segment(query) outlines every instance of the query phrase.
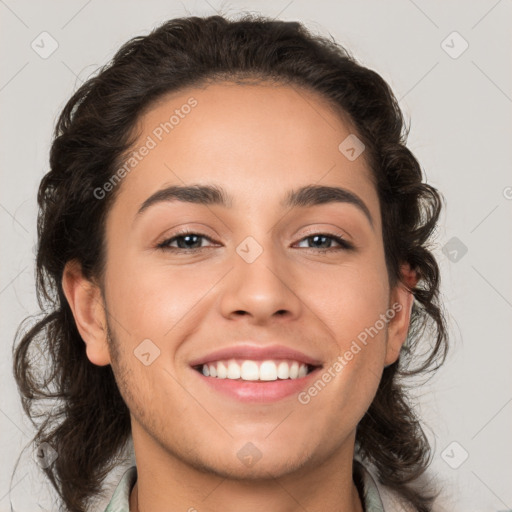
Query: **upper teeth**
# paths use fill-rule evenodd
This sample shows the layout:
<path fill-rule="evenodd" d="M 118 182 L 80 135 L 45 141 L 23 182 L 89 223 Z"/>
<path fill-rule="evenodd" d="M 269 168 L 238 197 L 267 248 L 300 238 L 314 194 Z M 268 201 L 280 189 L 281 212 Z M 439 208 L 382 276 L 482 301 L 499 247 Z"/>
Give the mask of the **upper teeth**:
<path fill-rule="evenodd" d="M 307 365 L 296 361 L 288 361 L 280 360 L 276 361 L 270 360 L 261 361 L 247 360 L 239 361 L 231 359 L 227 361 L 219 361 L 203 364 L 202 369 L 203 375 L 211 377 L 234 379 L 239 379 L 249 381 L 261 380 L 266 381 L 270 381 L 280 379 L 296 379 L 306 376 L 308 372 Z"/>

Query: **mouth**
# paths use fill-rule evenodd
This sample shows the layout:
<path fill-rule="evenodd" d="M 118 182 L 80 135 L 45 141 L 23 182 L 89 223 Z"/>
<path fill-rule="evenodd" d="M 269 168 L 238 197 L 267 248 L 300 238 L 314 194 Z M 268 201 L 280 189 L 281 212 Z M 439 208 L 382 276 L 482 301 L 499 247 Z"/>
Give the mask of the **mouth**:
<path fill-rule="evenodd" d="M 191 367 L 205 377 L 215 379 L 228 379 L 237 381 L 258 382 L 262 383 L 283 380 L 295 380 L 305 377 L 323 366 L 321 365 L 314 365 L 294 360 L 286 359 L 253 360 L 247 359 L 228 359 L 199 364 Z"/>
<path fill-rule="evenodd" d="M 281 401 L 286 398 L 291 399 L 312 384 L 315 378 L 319 376 L 323 365 L 314 365 L 292 360 L 232 360 L 213 361 L 192 366 L 193 372 L 206 387 L 208 393 L 214 392 L 214 396 L 226 398 L 247 404 L 268 404 Z"/>
<path fill-rule="evenodd" d="M 313 379 L 317 377 L 323 367 L 323 360 L 319 359 L 317 354 L 307 354 L 294 347 L 276 344 L 266 345 L 246 341 L 234 345 L 222 348 L 189 361 L 189 366 L 198 378 L 199 386 L 204 389 L 209 398 L 216 398 L 227 397 L 238 401 L 249 403 L 255 402 L 266 403 L 274 402 L 297 394 L 312 383 Z"/>

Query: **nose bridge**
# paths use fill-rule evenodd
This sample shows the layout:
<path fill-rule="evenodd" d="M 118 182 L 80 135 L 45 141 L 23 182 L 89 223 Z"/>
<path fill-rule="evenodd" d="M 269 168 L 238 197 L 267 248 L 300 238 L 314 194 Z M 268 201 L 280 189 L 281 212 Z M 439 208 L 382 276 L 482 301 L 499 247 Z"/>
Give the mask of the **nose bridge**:
<path fill-rule="evenodd" d="M 290 314 L 295 315 L 299 314 L 300 302 L 291 289 L 290 278 L 290 265 L 285 261 L 283 252 L 276 245 L 270 233 L 260 233 L 255 236 L 249 235 L 237 245 L 233 254 L 233 270 L 230 274 L 223 296 L 222 303 L 223 314 L 228 315 L 242 311 L 261 320 L 269 318 L 276 313 L 288 312 Z"/>

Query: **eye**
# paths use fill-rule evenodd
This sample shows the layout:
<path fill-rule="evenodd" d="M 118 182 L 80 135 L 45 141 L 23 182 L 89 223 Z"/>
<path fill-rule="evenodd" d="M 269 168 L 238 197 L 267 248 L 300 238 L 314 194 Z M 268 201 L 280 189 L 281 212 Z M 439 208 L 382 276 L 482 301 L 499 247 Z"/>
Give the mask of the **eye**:
<path fill-rule="evenodd" d="M 301 240 L 301 242 L 310 240 L 314 244 L 309 246 L 305 248 L 314 249 L 316 248 L 322 251 L 337 250 L 353 250 L 354 246 L 346 240 L 340 235 L 335 235 L 324 233 L 316 233 L 308 235 Z M 330 247 L 330 244 L 333 239 L 340 247 L 336 248 Z M 327 243 L 329 247 L 324 247 Z"/>
<path fill-rule="evenodd" d="M 157 248 L 170 251 L 198 251 L 206 247 L 201 246 L 201 240 L 204 239 L 214 242 L 210 238 L 203 234 L 194 232 L 192 231 L 184 230 L 165 240 L 157 245 Z M 171 245 L 176 242 L 178 247 Z"/>

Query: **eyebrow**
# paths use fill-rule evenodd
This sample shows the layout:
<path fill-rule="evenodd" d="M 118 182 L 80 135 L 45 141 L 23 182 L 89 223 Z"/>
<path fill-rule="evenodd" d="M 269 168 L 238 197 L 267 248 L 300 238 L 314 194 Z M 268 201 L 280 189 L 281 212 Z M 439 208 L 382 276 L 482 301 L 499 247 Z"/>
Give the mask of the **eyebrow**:
<path fill-rule="evenodd" d="M 135 216 L 137 217 L 156 203 L 177 201 L 203 205 L 219 205 L 230 209 L 233 204 L 233 198 L 222 187 L 215 185 L 193 184 L 184 186 L 170 186 L 157 191 L 144 201 Z M 350 191 L 340 187 L 313 185 L 307 185 L 290 191 L 280 203 L 282 208 L 305 208 L 328 203 L 347 203 L 355 206 L 364 214 L 373 228 L 373 219 L 367 206 L 357 195 Z"/>

